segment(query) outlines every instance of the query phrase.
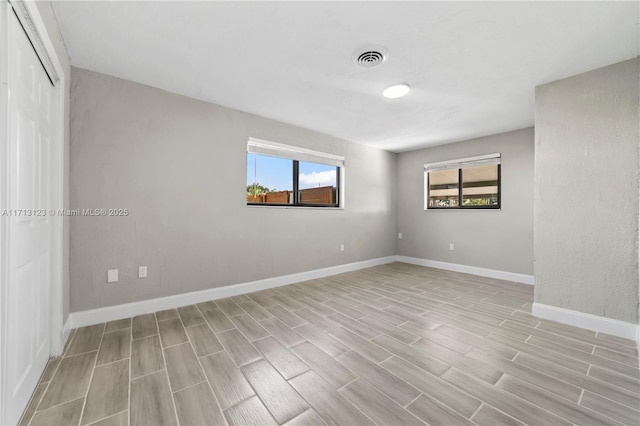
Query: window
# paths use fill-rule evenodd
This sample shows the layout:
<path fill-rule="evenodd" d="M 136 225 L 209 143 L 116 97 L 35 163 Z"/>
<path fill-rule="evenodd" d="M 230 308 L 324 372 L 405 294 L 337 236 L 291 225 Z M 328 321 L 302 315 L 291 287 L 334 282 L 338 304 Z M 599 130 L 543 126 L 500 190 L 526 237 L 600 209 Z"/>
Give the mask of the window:
<path fill-rule="evenodd" d="M 247 203 L 258 204 L 293 204 L 293 164 L 291 160 L 287 159 L 251 153 L 247 153 Z"/>
<path fill-rule="evenodd" d="M 247 147 L 247 205 L 269 205 L 315 207 L 340 207 L 341 203 L 341 182 L 344 166 L 344 158 L 339 156 L 271 142 L 250 138 Z"/>
<path fill-rule="evenodd" d="M 501 182 L 501 157 L 499 153 L 475 157 L 428 164 L 424 165 L 425 181 L 425 209 L 499 209 L 501 200 L 500 192 Z"/>

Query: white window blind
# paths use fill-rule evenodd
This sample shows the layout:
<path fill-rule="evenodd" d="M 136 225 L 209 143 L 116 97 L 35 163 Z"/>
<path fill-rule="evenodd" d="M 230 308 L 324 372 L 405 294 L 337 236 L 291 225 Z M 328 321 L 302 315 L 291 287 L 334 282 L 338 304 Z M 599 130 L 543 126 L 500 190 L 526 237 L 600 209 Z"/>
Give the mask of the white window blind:
<path fill-rule="evenodd" d="M 494 153 L 485 155 L 438 162 L 424 164 L 424 168 L 425 172 L 449 169 L 459 169 L 494 164 L 501 164 L 501 153 Z"/>
<path fill-rule="evenodd" d="M 312 150 L 273 142 L 254 138 L 249 138 L 247 145 L 247 152 L 252 153 L 296 160 L 324 164 L 339 167 L 344 167 L 344 157 Z"/>

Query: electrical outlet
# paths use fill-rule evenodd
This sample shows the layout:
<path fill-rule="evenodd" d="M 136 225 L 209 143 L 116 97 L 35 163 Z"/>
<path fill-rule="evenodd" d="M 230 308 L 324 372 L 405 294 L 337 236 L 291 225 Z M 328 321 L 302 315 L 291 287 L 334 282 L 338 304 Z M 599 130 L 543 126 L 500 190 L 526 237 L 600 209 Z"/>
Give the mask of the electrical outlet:
<path fill-rule="evenodd" d="M 402 233 L 398 233 L 398 239 L 402 239 L 403 238 L 403 234 Z"/>
<path fill-rule="evenodd" d="M 110 283 L 118 282 L 118 269 L 112 269 L 107 271 L 107 282 Z"/>
<path fill-rule="evenodd" d="M 147 276 L 147 266 L 140 266 L 138 269 L 138 278 L 146 278 Z"/>
<path fill-rule="evenodd" d="M 343 252 L 345 251 L 345 247 L 344 244 L 341 244 L 340 247 L 340 251 Z"/>
<path fill-rule="evenodd" d="M 454 244 L 452 243 L 449 244 L 449 249 L 450 251 L 454 251 L 455 247 L 454 249 Z"/>

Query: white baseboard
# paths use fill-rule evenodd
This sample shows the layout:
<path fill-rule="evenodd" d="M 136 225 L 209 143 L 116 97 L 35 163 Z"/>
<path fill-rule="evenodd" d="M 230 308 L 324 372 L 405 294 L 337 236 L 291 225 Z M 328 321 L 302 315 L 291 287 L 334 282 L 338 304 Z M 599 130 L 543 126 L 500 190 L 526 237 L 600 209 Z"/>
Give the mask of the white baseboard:
<path fill-rule="evenodd" d="M 397 256 L 397 261 L 407 263 L 434 268 L 463 273 L 498 279 L 532 285 L 534 284 L 534 279 L 533 275 L 529 275 L 496 270 L 477 267 L 459 264 L 431 260 L 404 256 Z"/>
<path fill-rule="evenodd" d="M 640 326 L 635 324 L 598 316 L 581 312 L 538 303 L 533 303 L 532 308 L 532 314 L 537 317 L 562 323 L 595 331 L 633 340 L 640 341 Z"/>
<path fill-rule="evenodd" d="M 638 354 L 640 354 L 640 324 L 635 328 L 637 329 L 636 336 L 636 342 Z M 638 368 L 640 368 L 640 360 L 639 358 L 638 364 Z"/>
<path fill-rule="evenodd" d="M 638 325 L 637 328 L 636 336 L 636 340 L 637 350 L 640 355 L 640 325 Z M 638 366 L 640 369 L 640 361 L 639 359 Z"/>
<path fill-rule="evenodd" d="M 65 347 L 69 337 L 71 329 L 71 315 L 69 315 L 63 326 L 61 338 L 60 353 L 54 355 L 61 355 L 64 350 Z"/>
<path fill-rule="evenodd" d="M 64 329 L 68 330 L 80 327 L 131 317 L 138 315 L 204 302 L 286 285 L 294 283 L 385 264 L 396 261 L 396 255 L 357 262 L 288 275 L 249 282 L 164 297 L 71 313 Z"/>

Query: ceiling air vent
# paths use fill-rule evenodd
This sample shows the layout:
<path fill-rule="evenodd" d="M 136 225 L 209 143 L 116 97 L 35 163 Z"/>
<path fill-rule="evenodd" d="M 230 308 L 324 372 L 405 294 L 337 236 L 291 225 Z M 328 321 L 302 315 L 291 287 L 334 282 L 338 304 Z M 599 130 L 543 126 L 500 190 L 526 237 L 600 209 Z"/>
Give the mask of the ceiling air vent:
<path fill-rule="evenodd" d="M 354 59 L 357 64 L 362 67 L 368 68 L 372 68 L 377 66 L 381 64 L 386 60 L 388 55 L 384 49 L 376 47 L 372 48 L 367 48 L 360 51 L 354 55 Z"/>

